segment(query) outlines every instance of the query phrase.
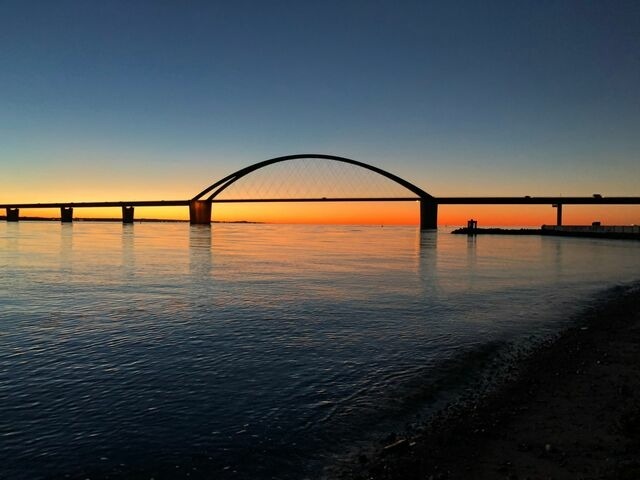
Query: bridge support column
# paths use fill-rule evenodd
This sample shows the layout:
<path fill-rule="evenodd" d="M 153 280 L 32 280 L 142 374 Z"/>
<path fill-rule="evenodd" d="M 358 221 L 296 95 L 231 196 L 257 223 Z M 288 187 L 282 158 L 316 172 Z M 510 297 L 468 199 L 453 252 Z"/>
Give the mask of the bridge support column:
<path fill-rule="evenodd" d="M 6 208 L 6 221 L 9 222 L 18 222 L 19 220 L 19 209 L 17 208 Z"/>
<path fill-rule="evenodd" d="M 123 224 L 133 224 L 134 222 L 134 207 L 132 206 L 122 206 L 122 216 Z"/>
<path fill-rule="evenodd" d="M 212 203 L 209 201 L 191 200 L 189 204 L 190 220 L 190 225 L 210 225 L 211 219 Z"/>
<path fill-rule="evenodd" d="M 423 230 L 437 229 L 437 225 L 438 205 L 436 200 L 432 198 L 424 198 L 420 200 L 420 229 Z"/>
<path fill-rule="evenodd" d="M 71 223 L 73 220 L 73 207 L 64 207 L 64 206 L 60 208 L 60 212 L 61 222 L 64 223 Z"/>
<path fill-rule="evenodd" d="M 557 209 L 556 221 L 556 225 L 558 226 L 562 226 L 562 204 L 554 204 L 553 207 Z"/>

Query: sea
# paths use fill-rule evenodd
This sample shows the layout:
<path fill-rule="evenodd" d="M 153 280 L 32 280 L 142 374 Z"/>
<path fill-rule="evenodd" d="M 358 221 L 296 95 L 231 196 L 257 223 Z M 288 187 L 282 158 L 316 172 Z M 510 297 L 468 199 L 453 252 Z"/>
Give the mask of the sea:
<path fill-rule="evenodd" d="M 185 223 L 136 223 L 76 222 L 72 224 L 22 221 L 18 223 L 0 222 L 0 479 L 117 478 L 314 479 L 353 452 L 436 412 L 447 402 L 472 389 L 501 355 L 555 336 L 610 292 L 633 284 L 640 275 L 640 241 L 528 236 L 452 235 L 449 229 L 421 232 L 415 227 L 239 224 L 192 226 Z"/>

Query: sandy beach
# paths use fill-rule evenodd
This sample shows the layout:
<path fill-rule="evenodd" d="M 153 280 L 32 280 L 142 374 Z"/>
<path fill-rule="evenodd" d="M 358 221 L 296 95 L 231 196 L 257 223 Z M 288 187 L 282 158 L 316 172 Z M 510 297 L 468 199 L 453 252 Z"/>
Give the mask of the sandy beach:
<path fill-rule="evenodd" d="M 518 374 L 484 397 L 452 405 L 412 433 L 390 435 L 372 452 L 361 453 L 347 471 L 335 476 L 350 480 L 379 479 L 627 479 L 640 478 L 640 337 L 640 287 L 617 288 L 606 301 L 599 302 L 581 316 L 557 338 L 538 347 L 517 366 Z"/>

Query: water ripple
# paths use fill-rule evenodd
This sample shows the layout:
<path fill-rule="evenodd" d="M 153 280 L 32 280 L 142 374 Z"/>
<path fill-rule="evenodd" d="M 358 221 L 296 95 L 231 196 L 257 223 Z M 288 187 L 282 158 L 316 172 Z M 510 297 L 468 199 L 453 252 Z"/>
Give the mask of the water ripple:
<path fill-rule="evenodd" d="M 466 239 L 441 232 L 420 235 L 414 228 L 308 227 L 253 225 L 215 225 L 210 229 L 190 229 L 187 225 L 140 224 L 126 230 L 120 225 L 87 223 L 67 225 L 22 222 L 18 225 L 0 224 L 0 408 L 0 460 L 5 478 L 25 479 L 100 476 L 127 478 L 128 473 L 200 468 L 219 478 L 298 478 L 312 474 L 329 454 L 427 406 L 478 372 L 483 360 L 502 345 L 554 332 L 600 288 L 634 280 L 640 263 L 639 246 L 598 240 L 521 237 L 481 237 L 471 244 Z"/>

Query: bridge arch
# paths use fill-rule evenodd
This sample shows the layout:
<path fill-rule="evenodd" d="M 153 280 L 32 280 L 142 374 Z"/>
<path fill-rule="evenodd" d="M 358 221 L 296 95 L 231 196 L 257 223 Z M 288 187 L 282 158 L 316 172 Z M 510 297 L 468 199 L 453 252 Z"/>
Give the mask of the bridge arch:
<path fill-rule="evenodd" d="M 237 171 L 219 180 L 205 189 L 194 197 L 192 201 L 202 200 L 206 194 L 213 192 L 205 199 L 210 201 L 214 199 L 227 188 L 237 181 L 249 174 L 255 171 L 273 164 L 298 159 L 313 158 L 317 159 L 330 160 L 361 167 L 367 170 L 372 171 L 395 182 L 415 194 L 420 198 L 433 198 L 432 196 L 417 186 L 391 173 L 377 167 L 361 162 L 343 157 L 323 154 L 297 154 L 295 155 L 281 156 L 253 164 Z"/>
<path fill-rule="evenodd" d="M 419 187 L 410 182 L 382 169 L 366 163 L 338 156 L 322 154 L 295 154 L 268 159 L 245 167 L 217 181 L 199 193 L 190 200 L 190 218 L 191 224 L 209 224 L 211 217 L 211 202 L 226 189 L 242 178 L 258 170 L 273 164 L 299 159 L 315 159 L 330 160 L 357 166 L 376 173 L 402 186 L 417 196 L 416 200 L 420 200 L 420 224 L 422 229 L 431 229 L 436 228 L 437 218 L 437 203 L 435 198 Z"/>

